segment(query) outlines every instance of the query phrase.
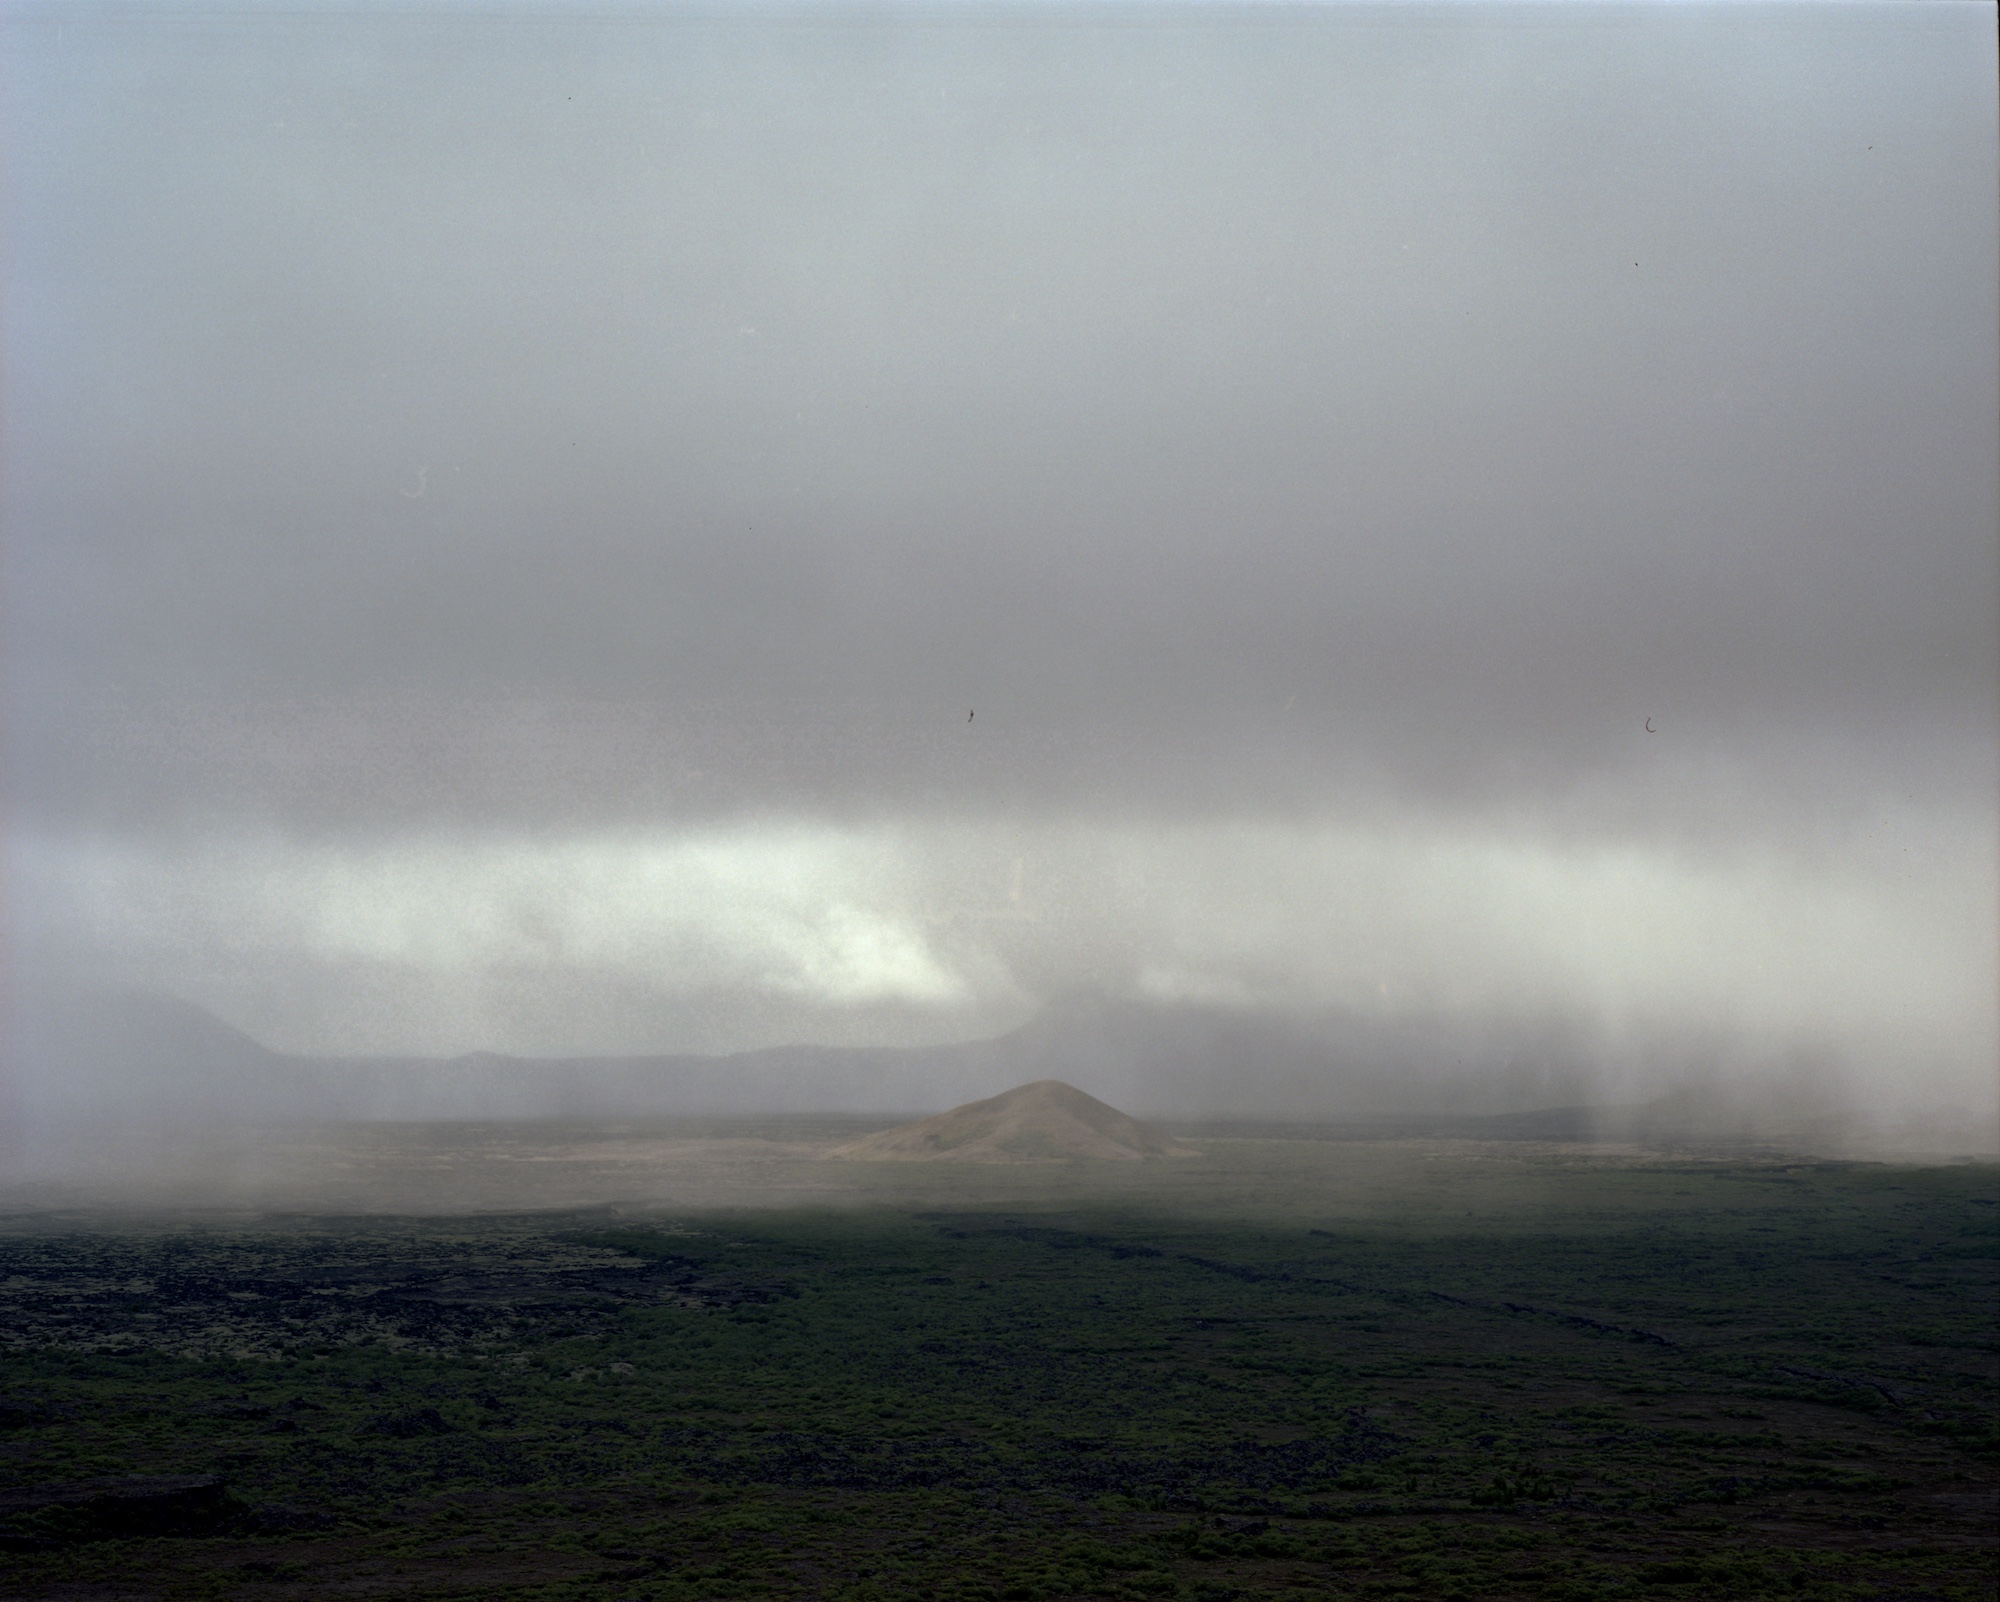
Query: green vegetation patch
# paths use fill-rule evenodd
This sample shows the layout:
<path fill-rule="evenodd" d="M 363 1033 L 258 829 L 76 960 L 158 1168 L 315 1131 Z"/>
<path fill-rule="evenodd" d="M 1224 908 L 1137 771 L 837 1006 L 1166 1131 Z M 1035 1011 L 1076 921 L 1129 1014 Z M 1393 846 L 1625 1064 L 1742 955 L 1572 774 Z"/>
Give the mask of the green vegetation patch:
<path fill-rule="evenodd" d="M 990 1195 L 846 1213 L 92 1225 L 22 1217 L 0 1239 L 0 1595 L 707 1598 L 1848 1597 L 1992 1597 L 1996 1577 L 1994 1170 L 1691 1162 L 1674 1167 L 1510 1154 L 1502 1187 L 1518 1199 L 1463 1220 L 1440 1208 L 1314 1216 L 1311 1198 L 1206 1213 L 1131 1196 L 1036 1206 Z M 1422 1153 L 1424 1184 L 1494 1195 L 1478 1152 Z"/>

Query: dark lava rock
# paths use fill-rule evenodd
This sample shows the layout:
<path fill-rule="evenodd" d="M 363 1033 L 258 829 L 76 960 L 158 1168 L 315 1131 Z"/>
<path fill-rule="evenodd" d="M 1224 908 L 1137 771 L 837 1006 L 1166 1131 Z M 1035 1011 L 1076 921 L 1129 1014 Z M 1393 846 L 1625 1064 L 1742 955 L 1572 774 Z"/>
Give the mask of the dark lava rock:
<path fill-rule="evenodd" d="M 452 1427 L 434 1407 L 422 1407 L 376 1415 L 365 1427 L 365 1432 L 400 1439 L 408 1439 L 448 1433 Z"/>
<path fill-rule="evenodd" d="M 320 1531 L 333 1528 L 337 1521 L 332 1515 L 320 1510 L 308 1509 L 280 1503 L 270 1503 L 257 1507 L 252 1522 L 258 1531 L 276 1533 Z"/>
<path fill-rule="evenodd" d="M 0 1430 L 23 1429 L 42 1425 L 55 1421 L 56 1412 L 45 1404 L 31 1399 L 0 1397 Z"/>
<path fill-rule="evenodd" d="M 132 1477 L 55 1483 L 0 1494 L 0 1550 L 43 1550 L 77 1541 L 124 1536 L 196 1535 L 210 1533 L 229 1513 L 223 1479 L 214 1475 Z"/>

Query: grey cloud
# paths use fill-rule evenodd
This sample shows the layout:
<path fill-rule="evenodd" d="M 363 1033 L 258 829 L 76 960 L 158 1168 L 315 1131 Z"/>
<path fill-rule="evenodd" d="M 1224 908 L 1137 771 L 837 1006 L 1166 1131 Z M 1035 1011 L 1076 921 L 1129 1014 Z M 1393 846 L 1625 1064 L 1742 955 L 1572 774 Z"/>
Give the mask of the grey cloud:
<path fill-rule="evenodd" d="M 1993 801 L 2000 771 L 1997 116 L 1989 6 L 638 10 L 614 14 L 15 11 L 6 22 L 8 773 L 16 944 L 40 962 L 182 994 L 297 1049 L 714 1049 L 789 1039 L 921 1041 L 1000 1030 L 1075 984 L 1279 1016 L 1337 1007 L 1562 1018 L 1580 1040 L 1711 1031 L 1979 1088 L 1992 1056 Z M 719 838 L 756 867 L 731 880 L 700 854 Z"/>
<path fill-rule="evenodd" d="M 655 774 L 624 731 L 668 721 L 711 779 L 709 805 L 977 803 L 987 772 L 956 783 L 922 759 L 952 707 L 981 704 L 1018 790 L 1043 805 L 1161 795 L 1149 750 L 1311 790 L 1335 768 L 1487 790 L 1628 766 L 1645 715 L 1704 753 L 1930 735 L 1929 765 L 1991 731 L 1995 630 L 1993 94 L 1969 13 L 1303 13 L 1278 21 L 1070 12 L 955 18 L 573 22 L 254 19 L 73 25 L 65 52 L 18 25 L 12 518 L 29 801 L 73 812 L 116 794 L 287 808 L 288 746 L 349 739 L 370 791 L 455 809 L 487 793 L 556 822 L 580 802 L 565 773 L 532 779 L 506 740 L 480 741 L 519 701 L 598 708 L 562 722 L 615 729 L 583 759 L 606 811 L 642 814 Z M 182 768 L 149 766 L 147 726 L 179 728 Z M 436 700 L 471 712 L 406 749 Z M 232 727 L 207 751 L 190 723 Z M 1246 799 L 1196 783 L 1201 806 Z"/>

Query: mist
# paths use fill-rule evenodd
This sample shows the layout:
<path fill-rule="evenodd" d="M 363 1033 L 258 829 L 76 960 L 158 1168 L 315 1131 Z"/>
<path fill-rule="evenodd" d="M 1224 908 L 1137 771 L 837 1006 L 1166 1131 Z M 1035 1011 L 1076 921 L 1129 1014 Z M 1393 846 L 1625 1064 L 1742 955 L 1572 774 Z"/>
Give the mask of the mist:
<path fill-rule="evenodd" d="M 719 7 L 563 13 L 15 8 L 0 29 L 4 82 L 8 963 L 5 1162 L 83 1134 L 241 1119 L 916 1114 L 1052 1072 L 1149 1117 L 1316 1120 L 1639 1105 L 1686 1093 L 1799 1139 L 1989 1153 L 2000 1143 L 2000 327 L 2000 133 L 1990 6 Z"/>

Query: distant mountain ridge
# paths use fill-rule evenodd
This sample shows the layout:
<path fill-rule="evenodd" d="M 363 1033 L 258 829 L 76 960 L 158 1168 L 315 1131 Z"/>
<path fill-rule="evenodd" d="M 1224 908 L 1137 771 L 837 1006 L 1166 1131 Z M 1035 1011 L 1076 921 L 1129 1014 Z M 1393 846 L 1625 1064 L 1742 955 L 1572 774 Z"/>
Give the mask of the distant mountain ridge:
<path fill-rule="evenodd" d="M 190 1002 L 138 992 L 73 989 L 43 993 L 8 1016 L 0 1120 L 20 1131 L 257 1124 L 304 1120 L 403 1121 L 733 1117 L 832 1112 L 907 1119 L 977 1100 L 1032 1080 L 1059 1080 L 1140 1117 L 1181 1121 L 1327 1125 L 1478 1138 L 1670 1138 L 1673 1129 L 1714 1137 L 1747 1136 L 1771 1127 L 1770 1109 L 1686 1093 L 1639 1107 L 1615 1107 L 1582 1044 L 1558 1031 L 1475 1030 L 1438 1018 L 1383 1019 L 1344 1013 L 1303 1021 L 1218 1008 L 1146 1003 L 1086 993 L 1059 999 L 1020 1027 L 994 1039 L 924 1047 L 777 1047 L 727 1055 L 531 1058 L 479 1053 L 454 1058 L 305 1056 L 274 1051 Z"/>
<path fill-rule="evenodd" d="M 1060 1077 L 1157 1116 L 1347 1116 L 1406 1107 L 1411 1071 L 1442 1056 L 1435 1043 L 1376 1028 L 1350 1028 L 1345 1042 L 1211 1009 L 1152 1006 L 1087 995 L 1061 999 L 1016 1030 L 991 1040 L 923 1047 L 772 1047 L 719 1056 L 680 1054 L 527 1058 L 482 1052 L 450 1058 L 312 1056 L 274 1051 L 192 1003 L 144 992 L 75 989 L 45 997 L 10 1021 L 6 1050 L 17 1086 L 30 1088 L 44 1111 L 97 1119 L 481 1119 L 705 1115 L 848 1110 L 890 1115 L 932 1112 L 1028 1080 Z"/>

